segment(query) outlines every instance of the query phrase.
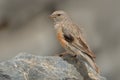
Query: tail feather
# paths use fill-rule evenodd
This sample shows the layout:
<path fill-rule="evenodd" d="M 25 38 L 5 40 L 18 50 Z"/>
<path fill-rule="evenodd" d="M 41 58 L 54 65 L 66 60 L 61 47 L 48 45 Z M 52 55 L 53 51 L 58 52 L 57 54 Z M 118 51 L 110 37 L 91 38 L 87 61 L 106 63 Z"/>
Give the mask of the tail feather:
<path fill-rule="evenodd" d="M 100 73 L 100 71 L 98 67 L 93 59 L 94 58 L 92 58 L 86 54 L 83 53 L 83 52 L 79 52 L 83 54 L 81 55 L 80 53 L 80 56 L 82 56 L 83 60 L 89 64 L 97 73 Z"/>

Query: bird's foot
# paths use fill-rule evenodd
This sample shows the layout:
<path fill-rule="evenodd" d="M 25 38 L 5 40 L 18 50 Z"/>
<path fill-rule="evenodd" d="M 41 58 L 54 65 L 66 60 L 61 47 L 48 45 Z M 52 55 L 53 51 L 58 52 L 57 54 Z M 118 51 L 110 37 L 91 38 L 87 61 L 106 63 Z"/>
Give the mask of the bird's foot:
<path fill-rule="evenodd" d="M 60 54 L 59 53 L 59 57 L 62 57 L 66 55 L 67 53 L 68 52 L 64 52 Z"/>

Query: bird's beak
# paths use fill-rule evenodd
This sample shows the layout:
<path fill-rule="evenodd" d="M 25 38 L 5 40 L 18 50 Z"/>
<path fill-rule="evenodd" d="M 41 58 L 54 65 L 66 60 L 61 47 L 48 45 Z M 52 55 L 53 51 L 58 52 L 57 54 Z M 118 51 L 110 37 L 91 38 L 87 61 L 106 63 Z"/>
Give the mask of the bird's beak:
<path fill-rule="evenodd" d="M 50 15 L 50 18 L 55 18 L 55 16 L 54 15 Z"/>

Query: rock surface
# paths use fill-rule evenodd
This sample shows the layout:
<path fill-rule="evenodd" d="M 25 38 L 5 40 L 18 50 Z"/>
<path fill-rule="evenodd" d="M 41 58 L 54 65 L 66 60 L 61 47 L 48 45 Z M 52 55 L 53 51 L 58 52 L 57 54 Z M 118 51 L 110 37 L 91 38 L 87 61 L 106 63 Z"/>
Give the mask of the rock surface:
<path fill-rule="evenodd" d="M 82 80 L 81 76 L 79 72 L 77 72 L 76 68 L 72 65 L 68 63 L 61 58 L 56 56 L 36 56 L 29 54 L 25 53 L 21 53 L 14 58 L 10 60 L 6 61 L 0 63 L 0 80 Z"/>

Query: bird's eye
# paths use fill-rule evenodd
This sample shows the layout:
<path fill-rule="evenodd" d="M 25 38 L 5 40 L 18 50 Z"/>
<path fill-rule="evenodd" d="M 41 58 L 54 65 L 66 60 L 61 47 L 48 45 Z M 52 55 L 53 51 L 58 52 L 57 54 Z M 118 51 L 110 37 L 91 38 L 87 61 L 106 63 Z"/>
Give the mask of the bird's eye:
<path fill-rule="evenodd" d="M 61 16 L 61 14 L 57 14 L 57 16 Z"/>

